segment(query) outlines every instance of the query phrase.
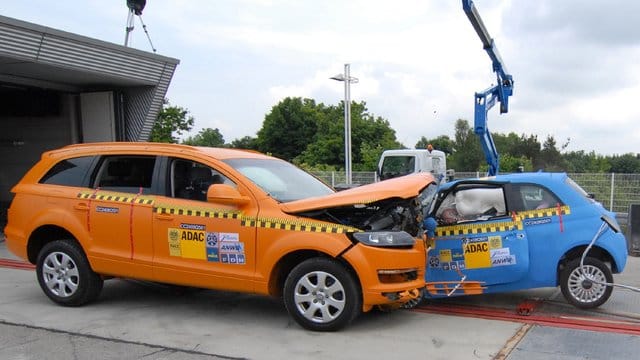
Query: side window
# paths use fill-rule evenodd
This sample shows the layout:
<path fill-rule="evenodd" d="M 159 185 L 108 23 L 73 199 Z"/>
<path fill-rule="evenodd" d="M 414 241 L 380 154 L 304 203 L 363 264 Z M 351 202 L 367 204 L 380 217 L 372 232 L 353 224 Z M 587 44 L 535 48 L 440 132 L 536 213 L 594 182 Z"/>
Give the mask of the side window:
<path fill-rule="evenodd" d="M 493 187 L 476 187 L 470 188 L 460 189 L 447 195 L 436 212 L 436 218 L 440 225 L 449 225 L 466 221 L 477 221 L 486 220 L 494 217 L 507 215 L 503 188 Z"/>
<path fill-rule="evenodd" d="M 207 201 L 206 196 L 209 186 L 213 184 L 226 184 L 236 187 L 235 183 L 214 169 L 205 165 L 190 160 L 180 159 L 172 159 L 169 167 L 170 175 L 171 196 L 177 198 L 188 199 L 192 200 Z"/>
<path fill-rule="evenodd" d="M 518 194 L 523 204 L 522 209 L 513 209 L 516 210 L 532 210 L 555 207 L 557 204 L 561 203 L 554 194 L 545 188 L 537 185 L 529 184 L 531 185 L 522 185 L 518 187 Z"/>
<path fill-rule="evenodd" d="M 94 187 L 109 190 L 133 193 L 139 193 L 142 189 L 142 193 L 149 193 L 152 186 L 153 173 L 156 161 L 156 156 L 121 155 L 114 156 L 105 156 L 102 161 L 93 183 Z"/>
<path fill-rule="evenodd" d="M 85 186 L 84 182 L 94 157 L 90 156 L 81 157 L 62 160 L 53 166 L 43 177 L 40 181 L 40 183 L 47 184 L 71 186 L 78 187 Z"/>

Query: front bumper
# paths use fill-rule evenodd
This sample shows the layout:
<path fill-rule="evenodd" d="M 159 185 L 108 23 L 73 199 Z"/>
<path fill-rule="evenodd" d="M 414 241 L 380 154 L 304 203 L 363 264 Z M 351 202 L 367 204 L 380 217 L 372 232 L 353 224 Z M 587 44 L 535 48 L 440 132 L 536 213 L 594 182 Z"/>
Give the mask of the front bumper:
<path fill-rule="evenodd" d="M 401 305 L 420 296 L 420 292 L 425 286 L 425 271 L 426 257 L 423 240 L 417 239 L 415 245 L 409 249 L 399 249 L 367 246 L 362 244 L 358 244 L 345 253 L 343 257 L 355 270 L 360 281 L 363 299 L 363 310 L 367 311 L 378 305 Z"/>

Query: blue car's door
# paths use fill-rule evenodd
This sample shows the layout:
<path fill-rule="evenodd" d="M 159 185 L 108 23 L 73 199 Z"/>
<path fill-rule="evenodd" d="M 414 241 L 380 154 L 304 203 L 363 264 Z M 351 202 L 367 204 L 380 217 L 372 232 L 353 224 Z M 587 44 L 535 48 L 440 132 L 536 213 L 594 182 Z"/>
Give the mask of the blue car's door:
<path fill-rule="evenodd" d="M 512 284 L 526 277 L 529 267 L 529 245 L 522 221 L 511 216 L 507 211 L 504 191 L 501 186 L 488 187 L 484 184 L 474 184 L 455 188 L 442 198 L 433 214 L 439 222 L 432 247 L 428 253 L 426 277 L 428 296 L 445 296 L 489 292 L 492 286 Z"/>

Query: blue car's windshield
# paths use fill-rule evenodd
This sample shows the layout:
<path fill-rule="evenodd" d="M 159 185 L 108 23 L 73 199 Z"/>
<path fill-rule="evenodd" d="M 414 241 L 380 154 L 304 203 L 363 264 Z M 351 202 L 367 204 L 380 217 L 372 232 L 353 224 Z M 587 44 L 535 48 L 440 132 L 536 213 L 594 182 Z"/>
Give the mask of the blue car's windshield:
<path fill-rule="evenodd" d="M 223 162 L 225 162 L 250 180 L 276 200 L 282 202 L 286 202 L 331 194 L 334 190 L 318 179 L 297 167 L 287 162 L 276 159 L 228 159 Z"/>

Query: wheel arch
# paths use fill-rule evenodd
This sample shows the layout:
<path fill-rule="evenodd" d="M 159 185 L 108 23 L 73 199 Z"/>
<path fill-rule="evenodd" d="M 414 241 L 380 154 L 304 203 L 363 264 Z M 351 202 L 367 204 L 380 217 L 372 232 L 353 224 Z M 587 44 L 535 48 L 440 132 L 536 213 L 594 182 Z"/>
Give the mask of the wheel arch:
<path fill-rule="evenodd" d="M 36 264 L 38 256 L 42 248 L 49 243 L 58 240 L 67 240 L 74 241 L 83 253 L 84 250 L 73 234 L 61 226 L 55 225 L 42 225 L 34 230 L 30 235 L 27 246 L 27 252 L 29 263 Z"/>
<path fill-rule="evenodd" d="M 556 283 L 559 284 L 560 282 L 560 275 L 565 266 L 572 260 L 581 258 L 583 254 L 587 247 L 587 245 L 580 245 L 572 248 L 567 251 L 560 259 L 557 266 L 556 279 Z M 618 267 L 614 258 L 607 250 L 601 247 L 597 246 L 593 246 L 589 251 L 588 256 L 598 259 L 611 267 L 611 271 L 614 273 L 618 273 Z"/>
<path fill-rule="evenodd" d="M 359 292 L 362 293 L 362 287 L 356 271 L 347 261 L 340 257 L 334 257 L 326 253 L 317 250 L 305 249 L 290 252 L 281 257 L 277 262 L 270 274 L 268 288 L 270 296 L 281 297 L 286 279 L 291 270 L 299 264 L 309 259 L 319 257 L 335 260 L 344 266 L 346 270 L 352 274 L 357 285 Z"/>

